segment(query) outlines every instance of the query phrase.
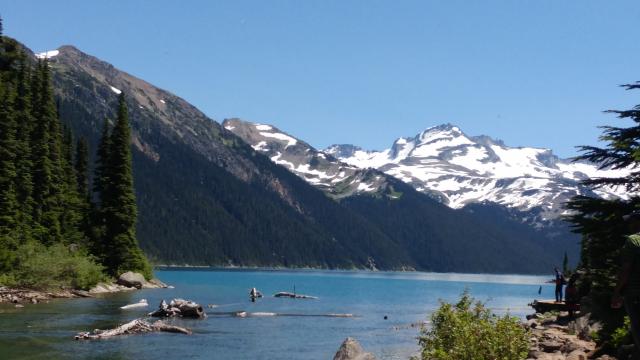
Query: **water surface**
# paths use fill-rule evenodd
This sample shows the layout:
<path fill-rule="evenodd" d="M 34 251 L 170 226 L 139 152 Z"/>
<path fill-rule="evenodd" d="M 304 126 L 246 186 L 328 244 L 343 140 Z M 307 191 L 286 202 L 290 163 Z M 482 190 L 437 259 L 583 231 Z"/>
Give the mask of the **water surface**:
<path fill-rule="evenodd" d="M 506 275 L 483 275 L 376 272 L 233 270 L 161 270 L 156 272 L 157 277 L 176 288 L 143 290 L 88 299 L 56 300 L 47 304 L 27 305 L 19 310 L 8 304 L 0 306 L 0 358 L 17 359 L 159 359 L 331 359 L 342 341 L 348 336 L 356 337 L 366 350 L 374 352 L 379 359 L 406 359 L 417 352 L 418 327 L 438 305 L 439 300 L 455 301 L 464 289 L 468 288 L 477 299 L 484 301 L 497 312 L 523 317 L 533 311 L 526 305 L 535 297 L 552 297 L 553 287 L 544 284 L 546 277 Z M 140 316 L 156 307 L 160 299 L 187 298 L 205 305 L 216 304 L 215 308 L 207 308 L 209 318 L 202 320 L 180 319 L 172 320 L 175 324 L 193 329 L 193 336 L 163 333 L 126 336 L 97 341 L 75 341 L 72 336 L 81 331 L 110 328 Z M 274 299 L 271 295 L 279 291 L 294 291 L 298 293 L 318 296 L 317 300 Z M 145 297 L 150 303 L 149 309 L 119 310 L 120 306 L 138 301 Z M 284 316 L 260 316 L 241 318 L 228 315 L 238 311 L 284 314 Z M 266 295 L 254 304 L 248 300 L 248 290 L 255 286 Z M 354 314 L 353 318 L 314 316 L 336 314 Z M 542 285 L 542 295 L 537 294 Z"/>

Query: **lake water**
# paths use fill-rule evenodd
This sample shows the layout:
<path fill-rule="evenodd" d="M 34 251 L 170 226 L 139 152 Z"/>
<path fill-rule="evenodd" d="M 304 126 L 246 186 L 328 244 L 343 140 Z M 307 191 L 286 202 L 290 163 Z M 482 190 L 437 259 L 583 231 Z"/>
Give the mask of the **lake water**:
<path fill-rule="evenodd" d="M 331 359 L 346 336 L 357 338 L 366 350 L 374 353 L 380 359 L 406 359 L 418 351 L 416 338 L 420 330 L 415 324 L 423 322 L 438 305 L 438 300 L 455 301 L 466 286 L 477 299 L 484 301 L 497 312 L 523 317 L 532 311 L 527 305 L 533 298 L 553 297 L 553 287 L 544 283 L 547 277 L 525 276 L 376 272 L 311 271 L 195 270 L 162 270 L 155 273 L 157 277 L 176 288 L 146 290 L 110 295 L 98 298 L 51 301 L 47 304 L 27 305 L 22 310 L 9 305 L 0 305 L 0 359 L 160 359 Z M 175 297 L 190 299 L 205 305 L 216 304 L 215 308 L 206 308 L 209 315 L 205 320 L 175 319 L 173 323 L 193 329 L 193 336 L 164 333 L 125 336 L 97 341 L 76 341 L 72 338 L 77 332 L 111 328 L 140 316 L 155 308 L 162 298 L 169 300 Z M 271 297 L 277 291 L 293 291 L 294 285 L 297 293 L 318 296 L 317 300 L 286 299 Z M 150 303 L 148 309 L 121 311 L 120 306 L 138 301 L 145 297 Z M 277 316 L 250 316 L 242 319 L 229 314 L 237 311 L 284 314 Z M 248 289 L 255 286 L 266 296 L 253 304 L 248 300 Z M 352 318 L 312 316 L 337 313 L 354 314 Z M 543 288 L 542 295 L 538 295 L 539 285 Z"/>

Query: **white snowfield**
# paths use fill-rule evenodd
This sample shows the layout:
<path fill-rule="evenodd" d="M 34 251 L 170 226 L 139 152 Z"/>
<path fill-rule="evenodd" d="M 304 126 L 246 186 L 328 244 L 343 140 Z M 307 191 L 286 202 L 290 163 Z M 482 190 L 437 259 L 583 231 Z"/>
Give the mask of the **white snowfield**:
<path fill-rule="evenodd" d="M 580 180 L 595 177 L 617 177 L 627 175 L 629 170 L 600 170 L 593 164 L 577 163 L 557 158 L 550 150 L 526 147 L 510 147 L 487 137 L 469 137 L 454 125 L 442 125 L 427 129 L 413 138 L 398 138 L 391 148 L 382 151 L 344 150 L 351 146 L 335 145 L 324 150 L 344 162 L 362 168 L 376 168 L 412 185 L 419 191 L 434 191 L 444 196 L 449 207 L 459 208 L 469 203 L 489 201 L 523 210 L 539 207 L 543 210 L 545 218 L 554 218 L 563 213 L 562 204 L 576 194 L 588 194 L 590 190 L 579 184 Z M 605 198 L 628 196 L 623 189 L 600 189 L 594 193 Z"/>
<path fill-rule="evenodd" d="M 511 147 L 485 136 L 471 137 L 464 134 L 460 128 L 448 124 L 430 128 L 413 137 L 398 138 L 390 148 L 382 151 L 367 151 L 351 145 L 334 145 L 323 151 L 319 151 L 272 126 L 234 120 L 224 124 L 226 128 L 238 134 L 256 150 L 266 155 L 274 162 L 285 167 L 311 184 L 327 191 L 341 192 L 341 196 L 378 191 L 386 182 L 378 176 L 365 176 L 365 169 L 372 168 L 380 170 L 409 184 L 419 191 L 437 195 L 451 208 L 460 208 L 473 202 L 491 202 L 524 211 L 539 209 L 541 220 L 553 219 L 566 212 L 563 204 L 577 194 L 601 196 L 607 198 L 628 196 L 623 189 L 601 189 L 593 192 L 579 183 L 583 179 L 597 177 L 618 177 L 628 174 L 628 170 L 599 170 L 594 164 L 576 163 L 556 157 L 550 150 L 530 147 Z"/>
<path fill-rule="evenodd" d="M 110 86 L 110 88 L 114 93 L 119 95 L 120 94 L 123 92 L 119 89 L 112 86 Z"/>
<path fill-rule="evenodd" d="M 54 57 L 58 55 L 59 55 L 59 50 L 51 50 L 49 51 L 42 52 L 40 53 L 36 53 L 35 56 L 39 59 L 46 59 Z"/>
<path fill-rule="evenodd" d="M 347 194 L 376 191 L 383 179 L 359 179 L 362 170 L 354 166 L 346 164 L 328 156 L 305 143 L 285 133 L 270 125 L 250 123 L 236 119 L 231 119 L 224 122 L 224 127 L 240 136 L 257 151 L 267 156 L 275 163 L 284 167 L 313 185 L 329 191 L 342 184 L 343 192 Z"/>

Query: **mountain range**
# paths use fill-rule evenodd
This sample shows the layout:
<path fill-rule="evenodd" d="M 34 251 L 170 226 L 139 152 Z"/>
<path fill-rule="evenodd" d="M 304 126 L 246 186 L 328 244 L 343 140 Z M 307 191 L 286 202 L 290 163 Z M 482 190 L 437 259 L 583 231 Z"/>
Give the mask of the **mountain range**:
<path fill-rule="evenodd" d="M 516 180 L 493 181 L 482 169 L 461 166 L 459 159 L 477 159 L 473 166 L 490 163 L 497 158 L 479 158 L 480 147 L 486 146 L 495 152 L 503 145 L 487 138 L 471 138 L 449 125 L 430 129 L 413 139 L 397 140 L 391 149 L 380 152 L 365 151 L 354 146 L 338 145 L 322 151 L 270 125 L 249 123 L 236 119 L 227 120 L 221 125 L 178 96 L 118 69 L 71 46 L 64 46 L 56 50 L 34 55 L 49 58 L 61 118 L 78 134 L 87 138 L 94 154 L 103 120 L 115 118 L 112 112 L 118 93 L 125 92 L 132 126 L 134 174 L 139 211 L 138 235 L 142 248 L 158 263 L 228 266 L 312 267 L 510 273 L 542 273 L 560 260 L 564 251 L 577 260 L 578 239 L 562 224 L 540 228 L 522 221 L 520 211 L 543 207 L 540 217 L 552 222 L 560 211 L 557 203 L 545 203 L 549 197 L 538 196 L 538 206 L 531 202 L 520 207 L 508 197 L 474 196 L 475 192 L 498 193 L 496 189 L 519 189 L 521 197 L 531 188 L 518 186 Z M 438 159 L 441 171 L 450 167 L 459 173 L 440 174 L 445 185 L 433 186 L 438 178 L 424 166 Z M 549 174 L 548 184 L 578 184 L 573 190 L 588 193 L 576 182 L 581 175 L 574 172 L 573 179 L 558 179 Z M 550 157 L 539 156 L 539 161 L 555 161 L 558 174 L 569 163 Z M 429 147 L 436 139 L 434 131 L 448 146 Z M 521 179 L 530 179 L 533 174 L 522 174 Z M 452 182 L 461 183 L 453 189 Z M 499 173 L 497 165 L 491 171 Z M 476 192 L 468 190 L 474 184 Z"/>

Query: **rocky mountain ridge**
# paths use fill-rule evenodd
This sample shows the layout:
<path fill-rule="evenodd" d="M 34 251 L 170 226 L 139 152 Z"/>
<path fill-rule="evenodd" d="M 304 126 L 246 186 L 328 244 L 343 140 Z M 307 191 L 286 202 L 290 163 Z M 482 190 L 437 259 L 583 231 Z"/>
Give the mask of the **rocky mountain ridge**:
<path fill-rule="evenodd" d="M 625 170 L 600 170 L 595 165 L 583 162 L 573 162 L 569 159 L 559 159 L 551 150 L 529 147 L 510 147 L 487 136 L 467 136 L 458 126 L 447 124 L 429 128 L 413 137 L 396 139 L 390 148 L 382 151 L 368 151 L 352 145 L 333 145 L 323 151 L 347 164 L 361 168 L 375 168 L 412 185 L 419 191 L 431 194 L 452 208 L 461 208 L 471 203 L 491 202 L 526 212 L 537 211 L 543 220 L 556 219 L 565 212 L 562 204 L 575 195 L 599 196 L 607 198 L 625 196 L 623 189 L 601 189 L 593 191 L 581 185 L 580 181 L 590 177 L 612 177 L 624 174 Z"/>

